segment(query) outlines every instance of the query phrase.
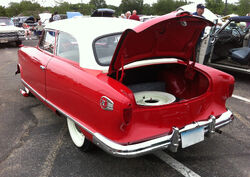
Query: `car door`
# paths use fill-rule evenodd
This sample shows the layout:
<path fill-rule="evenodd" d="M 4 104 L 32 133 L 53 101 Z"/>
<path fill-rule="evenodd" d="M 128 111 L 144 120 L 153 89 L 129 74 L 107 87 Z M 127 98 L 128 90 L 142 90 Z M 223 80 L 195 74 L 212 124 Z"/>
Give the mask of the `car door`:
<path fill-rule="evenodd" d="M 202 64 L 207 64 L 213 51 L 216 38 L 216 34 L 218 30 L 218 26 L 217 25 L 218 21 L 216 19 L 214 22 L 215 26 L 211 27 L 210 31 L 209 29 L 209 33 L 204 39 L 203 37 L 201 48 L 200 50 L 202 51 L 199 57 L 198 62 Z"/>
<path fill-rule="evenodd" d="M 85 78 L 86 73 L 80 68 L 79 63 L 79 50 L 78 45 L 76 39 L 67 33 L 63 32 L 59 32 L 57 39 L 56 55 L 52 57 L 50 61 L 47 66 L 46 75 L 46 84 L 47 98 L 48 102 L 58 109 L 63 111 L 67 113 L 73 113 L 71 112 L 77 113 L 81 105 L 78 101 L 80 100 L 80 96 L 78 90 L 81 86 L 80 78 Z"/>
<path fill-rule="evenodd" d="M 53 31 L 45 31 L 45 32 L 41 40 L 36 48 L 31 48 L 29 52 L 29 58 L 25 63 L 27 64 L 23 65 L 23 67 L 24 72 L 23 73 L 23 77 L 24 81 L 32 87 L 37 93 L 41 97 L 46 98 L 45 82 L 46 72 L 46 67 L 52 56 L 54 51 L 55 39 L 55 32 Z"/>

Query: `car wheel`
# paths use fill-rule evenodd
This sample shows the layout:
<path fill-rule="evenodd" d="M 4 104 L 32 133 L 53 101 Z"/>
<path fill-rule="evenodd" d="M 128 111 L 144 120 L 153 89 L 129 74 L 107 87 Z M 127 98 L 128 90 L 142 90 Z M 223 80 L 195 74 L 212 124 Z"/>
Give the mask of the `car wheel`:
<path fill-rule="evenodd" d="M 22 43 L 22 41 L 16 41 L 16 46 L 19 47 L 19 45 L 23 44 Z"/>
<path fill-rule="evenodd" d="M 76 146 L 80 149 L 85 152 L 90 150 L 92 147 L 92 143 L 84 136 L 86 135 L 83 135 L 82 131 L 81 131 L 79 126 L 75 124 L 76 123 L 69 118 L 67 118 L 67 122 L 69 133 L 73 142 L 75 145 Z"/>

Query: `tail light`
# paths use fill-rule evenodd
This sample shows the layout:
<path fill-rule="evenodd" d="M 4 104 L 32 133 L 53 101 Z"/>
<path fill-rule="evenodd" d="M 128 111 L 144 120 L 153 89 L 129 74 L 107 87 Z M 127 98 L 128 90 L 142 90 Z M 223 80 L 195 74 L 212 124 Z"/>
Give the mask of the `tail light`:
<path fill-rule="evenodd" d="M 126 125 L 128 125 L 131 120 L 132 116 L 132 108 L 131 107 L 129 108 L 125 108 L 123 111 L 123 118 Z"/>

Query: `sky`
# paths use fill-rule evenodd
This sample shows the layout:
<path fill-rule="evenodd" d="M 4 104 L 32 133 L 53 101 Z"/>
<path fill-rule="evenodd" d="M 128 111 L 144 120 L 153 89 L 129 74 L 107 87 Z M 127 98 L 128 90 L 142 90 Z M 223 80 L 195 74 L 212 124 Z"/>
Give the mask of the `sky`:
<path fill-rule="evenodd" d="M 29 1 L 37 2 L 43 6 L 53 6 L 55 5 L 55 1 L 60 2 L 68 2 L 73 4 L 76 3 L 87 3 L 90 1 L 88 0 L 31 0 Z M 20 2 L 23 0 L 0 0 L 0 5 L 7 7 L 10 2 Z M 121 0 L 105 0 L 108 5 L 112 5 L 119 6 L 121 2 Z M 151 5 L 152 4 L 158 1 L 156 0 L 144 0 L 144 4 L 146 3 Z M 187 0 L 190 2 L 201 3 L 205 4 L 205 0 Z M 228 3 L 234 3 L 240 1 L 238 0 L 228 0 Z"/>

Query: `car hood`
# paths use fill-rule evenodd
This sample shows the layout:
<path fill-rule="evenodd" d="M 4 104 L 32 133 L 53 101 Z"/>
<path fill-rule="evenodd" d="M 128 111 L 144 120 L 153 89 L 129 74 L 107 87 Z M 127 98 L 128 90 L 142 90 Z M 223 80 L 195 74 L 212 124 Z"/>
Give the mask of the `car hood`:
<path fill-rule="evenodd" d="M 12 26 L 0 26 L 0 32 L 15 32 L 20 30 L 24 30 L 23 29 L 18 27 Z"/>
<path fill-rule="evenodd" d="M 210 21 L 196 16 L 189 15 L 191 14 L 187 12 L 172 12 L 172 13 L 150 20 L 139 25 L 133 29 L 129 29 L 125 30 L 121 36 L 120 40 L 115 51 L 111 62 L 109 68 L 109 75 L 115 72 L 121 68 L 125 65 L 136 61 L 149 59 L 164 58 L 176 58 L 181 59 L 187 62 L 194 58 L 195 47 L 200 35 L 203 31 L 206 26 L 211 26 L 214 24 Z"/>

